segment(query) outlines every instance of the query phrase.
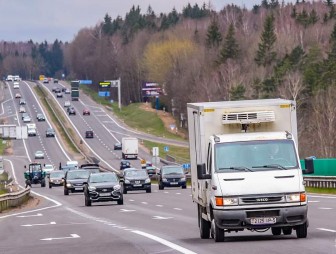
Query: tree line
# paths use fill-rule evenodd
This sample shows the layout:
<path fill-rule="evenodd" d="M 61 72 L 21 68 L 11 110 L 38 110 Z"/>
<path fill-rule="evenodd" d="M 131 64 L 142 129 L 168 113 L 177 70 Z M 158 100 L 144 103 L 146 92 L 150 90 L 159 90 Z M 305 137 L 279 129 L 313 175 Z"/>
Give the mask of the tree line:
<path fill-rule="evenodd" d="M 174 9 L 166 14 L 156 14 L 150 6 L 143 14 L 139 6 L 133 6 L 123 19 L 120 15 L 113 20 L 107 11 L 102 22 L 91 28 L 82 28 L 70 43 L 56 40 L 53 44 L 26 42 L 0 42 L 0 75 L 18 74 L 27 79 L 35 79 L 40 73 L 58 78 L 63 74 L 69 79 L 90 79 L 94 81 L 93 89 L 98 90 L 97 83 L 102 80 L 121 79 L 123 104 L 142 101 L 141 86 L 145 81 L 158 82 L 165 92 L 160 97 L 160 106 L 173 113 L 180 121 L 181 115 L 186 114 L 186 102 L 270 98 L 283 98 L 296 100 L 298 109 L 299 147 L 301 156 L 315 155 L 322 157 L 336 157 L 335 131 L 336 121 L 336 95 L 335 91 L 336 69 L 336 18 L 335 5 L 332 0 L 314 2 L 298 1 L 294 4 L 281 2 L 274 0 L 262 0 L 259 5 L 255 5 L 251 10 L 232 4 L 226 6 L 216 13 L 210 4 L 185 6 L 180 14 Z M 112 92 L 112 98 L 116 99 L 116 93 Z"/>

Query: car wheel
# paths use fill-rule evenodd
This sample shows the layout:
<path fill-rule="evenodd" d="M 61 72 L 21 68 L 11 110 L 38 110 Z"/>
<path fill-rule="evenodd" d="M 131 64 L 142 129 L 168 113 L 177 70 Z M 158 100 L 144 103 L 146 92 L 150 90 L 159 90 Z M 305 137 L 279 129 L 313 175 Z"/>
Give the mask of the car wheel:
<path fill-rule="evenodd" d="M 202 218 L 201 214 L 201 210 L 202 210 L 200 205 L 198 205 L 198 215 L 200 235 L 201 239 L 209 239 L 210 235 L 210 229 L 211 225 L 210 222 Z"/>
<path fill-rule="evenodd" d="M 188 186 L 184 185 L 183 184 L 182 189 L 186 189 L 187 187 Z"/>
<path fill-rule="evenodd" d="M 212 219 L 211 227 L 211 231 L 214 239 L 216 243 L 217 242 L 224 242 L 225 236 L 225 234 L 224 229 L 218 227 L 216 224 L 214 219 Z"/>
<path fill-rule="evenodd" d="M 45 187 L 46 185 L 46 183 L 44 179 L 41 181 L 41 187 Z"/>
<path fill-rule="evenodd" d="M 147 189 L 146 188 L 146 193 L 151 193 L 151 188 Z"/>
<path fill-rule="evenodd" d="M 69 190 L 65 188 L 64 189 L 64 195 L 69 195 Z"/>
<path fill-rule="evenodd" d="M 86 194 L 85 197 L 85 206 L 91 206 L 92 204 L 91 199 L 90 201 L 89 196 L 88 198 Z"/>

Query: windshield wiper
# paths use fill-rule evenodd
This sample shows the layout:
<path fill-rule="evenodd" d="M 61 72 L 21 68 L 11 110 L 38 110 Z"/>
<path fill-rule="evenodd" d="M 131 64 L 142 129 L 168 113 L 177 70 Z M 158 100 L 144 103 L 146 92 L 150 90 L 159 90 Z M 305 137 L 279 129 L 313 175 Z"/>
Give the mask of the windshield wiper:
<path fill-rule="evenodd" d="M 269 165 L 256 166 L 252 166 L 252 168 L 274 168 L 278 169 L 287 170 L 287 168 L 279 164 L 267 164 Z"/>
<path fill-rule="evenodd" d="M 223 168 L 219 168 L 219 170 L 227 169 L 239 171 L 248 171 L 252 172 L 254 171 L 247 167 L 241 166 L 239 167 L 231 167 Z"/>

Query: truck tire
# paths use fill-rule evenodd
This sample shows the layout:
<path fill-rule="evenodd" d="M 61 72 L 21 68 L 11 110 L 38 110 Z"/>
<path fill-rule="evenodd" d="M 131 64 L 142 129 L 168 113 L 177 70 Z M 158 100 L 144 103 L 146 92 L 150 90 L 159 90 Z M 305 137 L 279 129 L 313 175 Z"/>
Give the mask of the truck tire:
<path fill-rule="evenodd" d="M 200 235 L 201 239 L 209 239 L 210 235 L 210 230 L 211 226 L 210 222 L 203 219 L 201 215 L 202 213 L 202 208 L 199 204 L 198 207 L 198 217 L 199 225 Z"/>
<path fill-rule="evenodd" d="M 271 230 L 273 235 L 276 236 L 280 235 L 281 233 L 281 228 L 279 227 L 272 227 Z"/>
<path fill-rule="evenodd" d="M 212 219 L 211 228 L 211 232 L 213 239 L 214 237 L 215 242 L 224 242 L 225 236 L 225 234 L 224 229 L 219 228 L 216 224 L 214 219 Z"/>
<path fill-rule="evenodd" d="M 296 226 L 295 230 L 296 228 L 296 232 L 297 238 L 306 238 L 307 236 L 307 223 L 304 223 L 304 224 L 297 226 Z"/>
<path fill-rule="evenodd" d="M 91 206 L 92 205 L 91 201 L 87 196 L 86 194 L 85 197 L 85 206 Z"/>

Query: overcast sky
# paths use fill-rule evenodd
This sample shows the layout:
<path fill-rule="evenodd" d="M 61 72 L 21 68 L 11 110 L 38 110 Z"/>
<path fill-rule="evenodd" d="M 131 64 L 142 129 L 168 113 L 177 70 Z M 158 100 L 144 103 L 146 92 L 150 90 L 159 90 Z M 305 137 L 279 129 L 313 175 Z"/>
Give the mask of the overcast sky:
<path fill-rule="evenodd" d="M 107 12 L 113 19 L 120 15 L 124 20 L 126 12 L 127 14 L 133 5 L 140 6 L 142 13 L 145 13 L 149 5 L 150 5 L 156 14 L 163 13 L 168 13 L 175 7 L 178 12 L 181 12 L 183 7 L 189 3 L 193 6 L 196 2 L 201 6 L 204 2 L 208 3 L 210 2 L 216 11 L 220 11 L 225 5 L 233 3 L 240 6 L 245 6 L 250 9 L 255 4 L 260 4 L 262 0 L 164 0 L 0 0 L 1 13 L 0 14 L 0 41 L 27 41 L 31 39 L 35 42 L 41 42 L 46 40 L 50 43 L 54 42 L 56 39 L 71 42 L 80 29 L 86 27 L 93 27 L 98 23 L 102 21 Z M 295 0 L 286 0 L 287 3 Z"/>

